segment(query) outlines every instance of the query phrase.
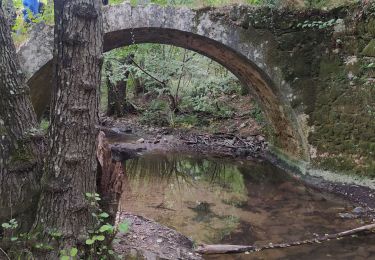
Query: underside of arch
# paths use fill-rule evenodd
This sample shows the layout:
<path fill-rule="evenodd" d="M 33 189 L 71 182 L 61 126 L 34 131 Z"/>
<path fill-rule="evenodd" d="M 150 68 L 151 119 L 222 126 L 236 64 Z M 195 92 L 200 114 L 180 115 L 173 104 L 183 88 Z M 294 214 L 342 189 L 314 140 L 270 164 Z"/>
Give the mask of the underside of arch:
<path fill-rule="evenodd" d="M 258 100 L 264 111 L 268 120 L 274 131 L 274 138 L 277 146 L 287 153 L 295 157 L 303 158 L 305 157 L 302 138 L 299 133 L 297 124 L 287 105 L 283 103 L 282 95 L 278 89 L 264 72 L 251 61 L 241 54 L 229 47 L 221 43 L 206 37 L 188 32 L 171 29 L 157 28 L 135 28 L 106 33 L 104 39 L 104 51 L 109 51 L 113 49 L 133 44 L 150 43 L 168 44 L 192 50 L 210 58 L 221 64 L 233 73 L 243 84 L 247 86 Z M 31 88 L 33 102 L 39 117 L 42 114 L 50 99 L 52 71 L 52 61 L 50 61 L 29 79 L 29 85 Z"/>

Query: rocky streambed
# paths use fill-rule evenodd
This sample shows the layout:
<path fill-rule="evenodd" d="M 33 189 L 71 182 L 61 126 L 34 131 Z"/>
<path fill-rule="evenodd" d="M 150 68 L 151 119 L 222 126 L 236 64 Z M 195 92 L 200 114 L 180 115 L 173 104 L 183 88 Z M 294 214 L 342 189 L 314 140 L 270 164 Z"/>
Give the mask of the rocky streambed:
<path fill-rule="evenodd" d="M 149 152 L 157 150 L 162 151 L 168 151 L 191 152 L 238 158 L 246 158 L 251 159 L 264 157 L 268 149 L 268 144 L 263 135 L 256 133 L 247 136 L 243 136 L 233 133 L 224 132 L 210 133 L 203 133 L 199 131 L 186 129 L 176 129 L 164 127 L 159 128 L 155 127 L 144 127 L 137 124 L 129 124 L 129 122 L 116 121 L 108 119 L 102 121 L 102 126 L 101 130 L 105 133 L 111 144 L 111 149 L 115 157 L 119 159 L 133 158 L 138 152 Z"/>

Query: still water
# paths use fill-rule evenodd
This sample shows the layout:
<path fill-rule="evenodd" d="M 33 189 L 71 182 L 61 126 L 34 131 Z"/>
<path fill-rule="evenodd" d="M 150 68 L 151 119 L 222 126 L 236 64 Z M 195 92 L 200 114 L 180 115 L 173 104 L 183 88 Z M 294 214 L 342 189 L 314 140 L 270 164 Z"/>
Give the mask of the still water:
<path fill-rule="evenodd" d="M 127 180 L 121 194 L 118 209 L 151 218 L 188 236 L 198 243 L 255 244 L 277 243 L 310 238 L 316 234 L 335 233 L 365 224 L 359 219 L 342 219 L 338 213 L 352 212 L 354 206 L 340 198 L 308 188 L 291 176 L 267 162 L 255 162 L 173 153 L 153 153 L 123 162 Z M 286 249 L 265 251 L 251 254 L 212 256 L 206 259 L 375 259 L 375 236 L 369 236 L 331 241 L 322 245 L 312 245 Z"/>

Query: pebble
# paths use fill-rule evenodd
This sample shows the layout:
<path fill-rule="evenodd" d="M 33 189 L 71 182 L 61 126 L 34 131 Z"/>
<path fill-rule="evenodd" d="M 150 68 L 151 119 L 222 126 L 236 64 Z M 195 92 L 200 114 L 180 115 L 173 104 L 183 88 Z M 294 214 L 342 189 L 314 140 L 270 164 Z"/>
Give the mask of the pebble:
<path fill-rule="evenodd" d="M 344 219 L 352 219 L 357 218 L 357 216 L 353 214 L 349 213 L 339 213 L 339 216 Z"/>
<path fill-rule="evenodd" d="M 357 207 L 353 209 L 352 212 L 356 214 L 363 214 L 365 211 L 365 209 L 361 207 Z"/>
<path fill-rule="evenodd" d="M 144 143 L 145 141 L 145 139 L 143 138 L 141 138 L 136 141 L 139 143 Z"/>
<path fill-rule="evenodd" d="M 110 129 L 112 130 L 110 131 L 112 131 L 117 134 L 121 134 L 121 132 L 119 128 L 115 127 L 114 127 Z"/>

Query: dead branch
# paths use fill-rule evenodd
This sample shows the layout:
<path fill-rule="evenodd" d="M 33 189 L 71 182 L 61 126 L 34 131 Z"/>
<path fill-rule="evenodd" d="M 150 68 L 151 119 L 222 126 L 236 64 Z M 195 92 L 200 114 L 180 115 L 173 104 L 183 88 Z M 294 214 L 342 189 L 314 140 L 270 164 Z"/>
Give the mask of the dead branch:
<path fill-rule="evenodd" d="M 10 260 L 10 258 L 6 252 L 0 247 L 0 251 L 4 254 L 7 259 Z"/>
<path fill-rule="evenodd" d="M 327 234 L 323 236 L 319 236 L 315 238 L 305 240 L 289 242 L 289 243 L 272 244 L 272 243 L 264 246 L 248 245 L 200 245 L 196 250 L 197 253 L 204 254 L 227 254 L 236 253 L 249 252 L 260 251 L 270 249 L 278 249 L 292 247 L 296 246 L 309 244 L 320 243 L 331 240 L 332 239 L 336 239 L 353 235 L 367 231 L 374 231 L 375 227 L 375 224 L 370 224 L 353 229 L 334 234 Z"/>

